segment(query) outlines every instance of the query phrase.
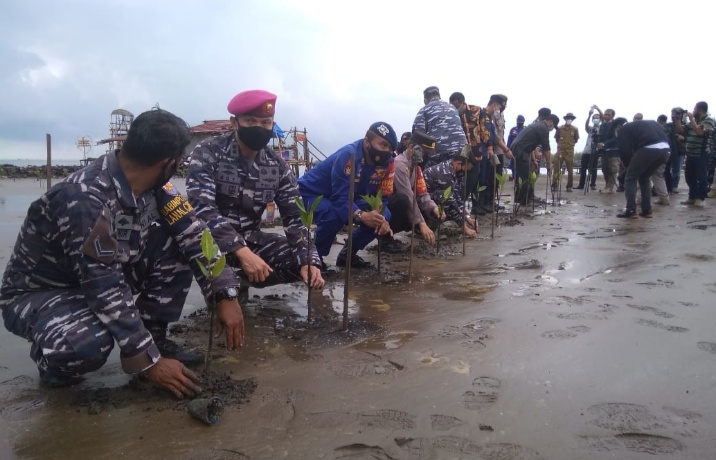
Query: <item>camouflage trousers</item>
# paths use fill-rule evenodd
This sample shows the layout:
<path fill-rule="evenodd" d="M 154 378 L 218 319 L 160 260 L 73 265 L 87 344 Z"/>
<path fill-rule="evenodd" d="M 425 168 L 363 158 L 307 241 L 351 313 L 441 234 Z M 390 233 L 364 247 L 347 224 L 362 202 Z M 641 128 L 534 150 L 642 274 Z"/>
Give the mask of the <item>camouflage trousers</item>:
<path fill-rule="evenodd" d="M 251 283 L 256 287 L 264 287 L 280 283 L 289 283 L 301 281 L 299 261 L 294 252 L 287 239 L 284 235 L 265 232 L 258 230 L 254 230 L 244 234 L 243 236 L 248 248 L 254 253 L 259 256 L 272 268 L 273 272 L 271 277 L 263 283 Z M 242 282 L 246 282 L 246 278 L 241 267 L 240 261 L 231 253 L 227 258 L 227 262 L 242 280 Z"/>
<path fill-rule="evenodd" d="M 114 345 L 115 339 L 88 305 L 83 290 L 78 287 L 29 292 L 10 298 L 0 299 L 5 327 L 11 332 L 32 342 L 30 355 L 41 371 L 50 369 L 63 375 L 78 375 L 97 370 L 105 363 Z M 178 320 L 194 276 L 174 241 L 157 225 L 149 231 L 149 240 L 135 262 L 126 264 L 122 267 L 126 283 L 135 295 L 135 305 L 141 318 L 169 323 Z M 107 286 L 107 291 L 118 290 L 119 286 Z"/>
<path fill-rule="evenodd" d="M 619 157 L 602 157 L 602 172 L 603 172 L 606 185 L 606 189 L 610 190 L 614 190 L 617 184 L 617 177 L 619 172 L 620 166 L 621 161 Z"/>
<path fill-rule="evenodd" d="M 558 181 L 558 174 L 561 174 L 561 168 L 563 164 L 565 165 L 567 174 L 567 182 L 566 187 L 570 189 L 573 187 L 574 151 L 565 150 L 563 151 L 558 151 L 554 156 L 552 160 L 553 163 L 552 186 L 556 188 Z"/>

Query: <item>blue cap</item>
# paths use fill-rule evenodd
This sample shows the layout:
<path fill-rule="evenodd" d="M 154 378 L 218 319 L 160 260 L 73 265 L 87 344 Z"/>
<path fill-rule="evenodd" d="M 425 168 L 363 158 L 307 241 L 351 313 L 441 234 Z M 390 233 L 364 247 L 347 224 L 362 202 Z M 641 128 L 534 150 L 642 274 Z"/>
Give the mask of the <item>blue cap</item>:
<path fill-rule="evenodd" d="M 397 136 L 394 130 L 391 125 L 385 122 L 375 122 L 370 126 L 369 131 L 373 132 L 384 139 L 390 143 L 392 149 L 395 150 L 398 144 Z"/>
<path fill-rule="evenodd" d="M 518 115 L 517 119 L 518 123 L 519 121 L 523 121 L 523 122 L 525 121 L 525 117 L 522 115 Z"/>

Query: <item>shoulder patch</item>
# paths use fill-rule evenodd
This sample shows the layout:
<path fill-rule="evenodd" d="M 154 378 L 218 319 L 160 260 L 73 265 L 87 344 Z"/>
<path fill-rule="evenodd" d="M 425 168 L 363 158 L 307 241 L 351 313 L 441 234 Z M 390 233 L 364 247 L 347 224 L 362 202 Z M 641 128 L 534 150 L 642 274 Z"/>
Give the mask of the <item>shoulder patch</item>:
<path fill-rule="evenodd" d="M 166 193 L 173 196 L 178 194 L 178 192 L 171 182 L 167 182 L 162 188 Z"/>
<path fill-rule="evenodd" d="M 85 255 L 104 264 L 109 265 L 114 263 L 118 248 L 118 242 L 112 235 L 112 228 L 109 209 L 105 207 L 90 233 L 81 248 L 81 252 Z"/>

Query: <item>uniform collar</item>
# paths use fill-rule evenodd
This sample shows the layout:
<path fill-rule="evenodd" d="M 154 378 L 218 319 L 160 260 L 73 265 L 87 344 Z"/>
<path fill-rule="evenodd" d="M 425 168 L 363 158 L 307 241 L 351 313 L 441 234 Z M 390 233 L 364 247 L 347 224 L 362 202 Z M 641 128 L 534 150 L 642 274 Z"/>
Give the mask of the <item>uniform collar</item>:
<path fill-rule="evenodd" d="M 124 208 L 136 208 L 137 206 L 135 198 L 129 183 L 120 166 L 117 157 L 119 150 L 116 150 L 107 154 L 106 159 L 106 164 L 110 175 L 110 179 L 116 191 L 118 199 Z"/>

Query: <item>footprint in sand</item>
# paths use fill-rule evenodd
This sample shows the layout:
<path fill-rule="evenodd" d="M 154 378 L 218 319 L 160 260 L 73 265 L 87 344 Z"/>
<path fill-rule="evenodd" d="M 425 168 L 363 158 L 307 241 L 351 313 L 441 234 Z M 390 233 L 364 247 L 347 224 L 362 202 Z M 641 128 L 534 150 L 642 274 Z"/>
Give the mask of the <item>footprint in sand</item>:
<path fill-rule="evenodd" d="M 547 331 L 540 335 L 545 338 L 558 339 L 566 339 L 575 338 L 584 333 L 588 332 L 592 329 L 587 326 L 572 326 L 574 327 L 569 327 L 564 330 L 559 329 Z"/>
<path fill-rule="evenodd" d="M 479 377 L 474 380 L 472 386 L 476 389 L 464 392 L 461 397 L 460 400 L 465 408 L 472 410 L 480 410 L 490 406 L 496 402 L 499 395 L 498 391 L 501 385 L 501 383 L 499 379 L 491 377 Z"/>
<path fill-rule="evenodd" d="M 656 316 L 668 319 L 676 317 L 675 315 L 656 308 L 650 306 L 631 304 L 626 304 L 627 307 L 641 311 L 652 313 Z"/>
<path fill-rule="evenodd" d="M 683 327 L 667 325 L 656 321 L 644 319 L 637 319 L 637 324 L 643 325 L 672 332 L 682 333 L 688 331 L 689 329 Z"/>

